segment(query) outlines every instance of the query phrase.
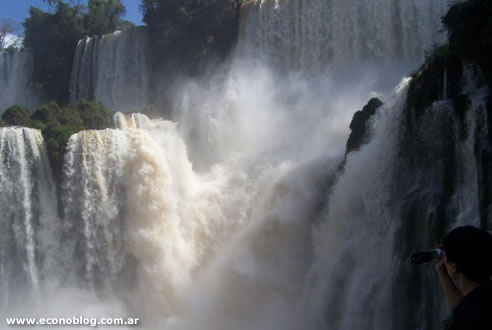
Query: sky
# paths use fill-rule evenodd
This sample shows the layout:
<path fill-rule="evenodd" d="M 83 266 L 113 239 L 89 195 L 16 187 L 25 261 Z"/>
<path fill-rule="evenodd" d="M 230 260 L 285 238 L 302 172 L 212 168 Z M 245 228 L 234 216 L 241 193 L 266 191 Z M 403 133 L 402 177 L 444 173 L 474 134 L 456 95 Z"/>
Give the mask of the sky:
<path fill-rule="evenodd" d="M 22 34 L 22 27 L 21 23 L 29 16 L 29 7 L 32 6 L 37 7 L 48 12 L 48 5 L 42 0 L 0 0 L 0 19 L 4 19 L 8 18 L 16 21 L 19 25 L 19 30 L 16 34 Z M 138 9 L 141 0 L 121 0 L 126 9 L 126 15 L 122 18 L 130 21 L 137 25 L 142 25 L 142 16 Z M 81 1 L 86 5 L 87 0 Z"/>

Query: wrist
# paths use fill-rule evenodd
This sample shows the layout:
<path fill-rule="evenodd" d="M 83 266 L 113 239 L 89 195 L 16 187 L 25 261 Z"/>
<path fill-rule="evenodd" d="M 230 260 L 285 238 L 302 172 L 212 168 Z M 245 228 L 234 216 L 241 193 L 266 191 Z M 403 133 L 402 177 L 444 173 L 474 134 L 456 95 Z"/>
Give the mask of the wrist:
<path fill-rule="evenodd" d="M 439 278 L 442 280 L 451 280 L 451 277 L 446 269 L 442 270 L 437 271 L 437 275 L 439 275 Z"/>
<path fill-rule="evenodd" d="M 448 276 L 449 276 L 449 275 L 446 268 L 444 267 L 442 268 L 436 268 L 437 273 L 441 276 L 441 275 Z"/>

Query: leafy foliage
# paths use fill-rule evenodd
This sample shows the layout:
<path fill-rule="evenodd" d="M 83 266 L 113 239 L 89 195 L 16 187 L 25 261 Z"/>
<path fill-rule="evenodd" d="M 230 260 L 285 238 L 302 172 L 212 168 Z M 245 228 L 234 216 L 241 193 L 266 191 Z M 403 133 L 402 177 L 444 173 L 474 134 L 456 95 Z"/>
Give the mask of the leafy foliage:
<path fill-rule="evenodd" d="M 489 0 L 470 0 L 458 3 L 452 6 L 442 20 L 448 32 L 450 49 L 465 60 L 479 64 L 486 75 L 489 83 L 492 83 L 492 63 L 490 59 L 492 58 L 492 2 Z"/>
<path fill-rule="evenodd" d="M 33 79 L 42 89 L 47 98 L 63 102 L 68 101 L 68 89 L 70 78 L 73 58 L 75 54 L 76 42 L 84 35 L 84 31 L 80 17 L 80 13 L 65 3 L 60 2 L 55 13 L 51 15 L 33 7 L 30 8 L 30 17 L 24 22 L 25 32 L 24 46 L 32 50 L 34 62 L 34 66 Z"/>
<path fill-rule="evenodd" d="M 182 1 L 174 0 L 143 0 L 140 6 L 140 8 L 143 13 L 143 21 L 150 27 L 151 33 L 151 37 L 154 42 L 154 46 L 158 51 L 163 52 L 170 49 L 181 49 L 186 48 L 189 50 L 196 51 L 202 42 L 208 28 L 206 21 L 203 18 L 203 14 L 208 5 L 207 1 L 186 0 Z"/>
<path fill-rule="evenodd" d="M 2 115 L 2 119 L 7 125 L 14 126 L 32 126 L 29 110 L 24 107 L 20 105 L 15 105 L 6 109 Z"/>
<path fill-rule="evenodd" d="M 39 108 L 32 113 L 22 106 L 15 105 L 7 109 L 2 116 L 3 126 L 21 126 L 41 129 L 44 137 L 48 152 L 55 174 L 59 173 L 61 166 L 61 161 L 65 150 L 66 144 L 70 136 L 79 131 L 90 129 L 103 129 L 113 126 L 113 112 L 109 110 L 99 103 L 83 101 L 61 107 L 53 101 Z"/>
<path fill-rule="evenodd" d="M 413 110 L 417 116 L 422 113 L 435 101 L 446 97 L 453 100 L 457 114 L 461 120 L 467 108 L 468 100 L 460 94 L 463 63 L 472 63 L 478 65 L 484 74 L 488 84 L 492 84 L 492 37 L 492 2 L 483 0 L 469 0 L 454 4 L 442 19 L 444 25 L 448 33 L 448 44 L 435 49 L 425 62 L 413 76 L 408 95 L 407 104 Z M 445 82 L 447 86 L 447 95 L 443 95 Z M 492 105 L 489 97 L 489 112 Z"/>
<path fill-rule="evenodd" d="M 226 52 L 236 38 L 239 13 L 239 1 L 232 0 L 141 0 L 140 9 L 143 14 L 143 21 L 149 26 L 151 39 L 155 53 L 159 57 L 163 56 L 175 58 L 183 58 L 187 60 L 201 57 L 208 54 L 212 50 Z"/>
<path fill-rule="evenodd" d="M 409 89 L 407 101 L 408 106 L 416 110 L 416 114 L 419 115 L 435 101 L 447 97 L 451 98 L 456 96 L 459 92 L 461 87 L 462 67 L 462 62 L 460 57 L 451 52 L 448 45 L 444 45 L 435 49 L 422 66 L 414 74 Z M 444 95 L 445 71 L 447 76 L 446 81 L 448 95 Z"/>
<path fill-rule="evenodd" d="M 115 31 L 118 25 L 121 16 L 125 14 L 125 8 L 120 0 L 92 0 L 88 2 L 88 14 L 84 18 L 88 36 L 89 35 L 97 35 L 103 33 L 109 33 Z"/>

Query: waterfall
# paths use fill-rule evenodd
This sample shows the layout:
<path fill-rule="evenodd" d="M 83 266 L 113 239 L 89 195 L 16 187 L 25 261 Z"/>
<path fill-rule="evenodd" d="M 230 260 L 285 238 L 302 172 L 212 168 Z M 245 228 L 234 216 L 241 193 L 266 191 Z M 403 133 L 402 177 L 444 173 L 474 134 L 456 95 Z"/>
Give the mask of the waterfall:
<path fill-rule="evenodd" d="M 118 131 L 109 129 L 102 131 L 83 131 L 72 136 L 68 142 L 67 150 L 64 163 L 64 176 L 62 189 L 64 226 L 63 230 L 67 244 L 68 268 L 74 270 L 77 276 L 90 287 L 100 289 L 112 289 L 116 278 L 123 268 L 125 261 L 124 241 L 120 239 L 125 229 L 125 224 L 121 220 L 124 209 L 124 158 L 127 153 L 128 145 L 125 135 Z"/>
<path fill-rule="evenodd" d="M 4 111 L 7 107 L 17 104 L 22 105 L 30 109 L 33 109 L 40 105 L 41 101 L 39 97 L 34 90 L 32 83 L 33 67 L 32 54 L 24 50 L 19 51 L 0 51 L 0 113 Z"/>
<path fill-rule="evenodd" d="M 114 116 L 119 129 L 79 132 L 69 139 L 64 162 L 61 190 L 62 220 L 43 220 L 54 236 L 40 235 L 41 226 L 28 230 L 32 238 L 22 240 L 25 256 L 13 256 L 12 248 L 1 265 L 5 274 L 5 262 L 25 260 L 25 273 L 30 287 L 43 289 L 47 278 L 52 276 L 74 289 L 55 288 L 48 303 L 43 304 L 50 311 L 57 307 L 54 299 L 64 301 L 81 300 L 92 307 L 78 313 L 90 316 L 94 309 L 117 316 L 138 314 L 150 327 L 161 326 L 166 329 L 279 329 L 418 328 L 437 328 L 446 311 L 432 267 L 418 268 L 408 263 L 409 254 L 417 249 L 424 249 L 434 243 L 435 238 L 459 223 L 479 224 L 479 164 L 472 146 L 485 143 L 487 134 L 483 125 L 487 89 L 469 89 L 471 104 L 462 123 L 457 119 L 449 100 L 439 101 L 420 119 L 418 131 L 407 131 L 405 108 L 406 92 L 409 79 L 405 79 L 377 114 L 371 125 L 372 140 L 359 151 L 349 154 L 343 172 L 338 172 L 339 159 L 326 156 L 326 150 L 312 149 L 311 155 L 296 159 L 297 149 L 275 144 L 255 145 L 255 135 L 241 135 L 238 141 L 230 141 L 230 134 L 215 137 L 222 160 L 198 174 L 189 159 L 186 140 L 175 123 L 138 114 Z M 39 145 L 38 155 L 46 161 L 39 131 L 19 128 L 3 128 L 2 133 L 2 159 L 6 159 L 9 138 L 28 151 Z M 201 123 L 218 129 L 228 122 L 237 133 L 247 134 L 234 127 L 234 115 L 218 116 L 232 105 L 224 104 L 213 120 Z M 43 264 L 37 264 L 38 255 L 50 250 L 37 244 L 38 237 L 51 239 L 52 248 L 62 246 L 62 250 L 44 258 Z M 280 126 L 278 109 L 272 108 L 274 117 L 261 118 L 254 112 L 257 135 L 272 120 Z M 23 211 L 36 204 L 30 199 L 20 198 L 23 204 L 8 203 L 2 191 L 2 204 Z M 2 180 L 25 177 L 14 173 L 2 173 Z M 449 192 L 441 183 L 452 179 L 455 188 Z M 27 183 L 49 177 L 37 174 L 23 181 Z M 251 152 L 250 148 L 266 148 L 268 154 Z M 423 159 L 420 165 L 411 165 L 416 154 Z M 438 137 L 453 136 L 453 146 Z M 126 302 L 110 309 L 116 297 Z M 19 277 L 8 274 L 6 287 Z M 46 193 L 45 206 L 55 207 Z M 291 130 L 291 143 L 298 139 L 296 131 Z M 242 91 L 240 87 L 234 99 L 240 103 Z M 409 147 L 402 158 L 401 143 Z M 57 266 L 40 271 L 45 263 Z M 421 149 L 420 139 L 431 140 Z M 417 232 L 416 221 L 427 233 Z M 251 91 L 251 82 L 239 85 Z M 31 159 L 16 154 L 12 159 Z M 435 159 L 436 153 L 450 160 Z M 319 135 L 323 131 L 311 130 L 310 134 Z M 439 224 L 439 213 L 447 222 Z M 457 124 L 449 127 L 449 118 Z"/>
<path fill-rule="evenodd" d="M 60 241 L 59 228 L 54 182 L 51 176 L 51 171 L 42 135 L 38 130 L 23 128 L 0 128 L 0 200 L 2 215 L 0 222 L 2 229 L 0 236 L 0 286 L 2 293 L 0 304 L 4 310 L 13 304 L 25 298 L 24 293 L 32 290 L 36 291 L 39 287 L 41 282 L 56 272 L 56 250 Z"/>
<path fill-rule="evenodd" d="M 398 169 L 397 164 L 400 120 L 406 99 L 406 91 L 409 79 L 405 79 L 395 91 L 392 99 L 379 110 L 373 136 L 370 143 L 357 152 L 350 153 L 341 176 L 333 189 L 321 223 L 315 229 L 313 243 L 315 249 L 312 267 L 305 282 L 305 289 L 299 313 L 308 315 L 309 328 L 346 329 L 390 329 L 401 327 L 392 322 L 392 308 L 398 308 L 392 301 L 391 275 L 396 267 L 395 256 L 398 250 L 398 244 L 395 240 L 395 235 L 399 228 L 398 215 L 398 204 L 393 201 L 393 180 Z"/>
<path fill-rule="evenodd" d="M 84 99 L 100 102 L 109 108 L 114 110 L 127 112 L 143 110 L 149 101 L 150 67 L 150 51 L 147 32 L 145 27 L 135 27 L 99 37 L 88 37 L 79 41 L 74 61 L 70 86 L 70 101 L 72 102 Z"/>
<path fill-rule="evenodd" d="M 283 70 L 306 70 L 310 72 L 325 71 L 329 65 L 347 67 L 355 63 L 366 62 L 400 63 L 405 62 L 415 64 L 423 60 L 424 52 L 434 44 L 443 41 L 445 36 L 441 33 L 440 19 L 445 13 L 448 3 L 444 0 L 435 1 L 369 0 L 305 0 L 299 1 L 277 0 L 251 0 L 244 3 L 241 12 L 239 49 L 241 54 L 250 57 L 260 57 L 265 56 L 267 60 L 278 66 Z"/>
<path fill-rule="evenodd" d="M 410 78 L 404 78 L 389 96 L 375 82 L 380 76 L 399 75 L 401 63 L 385 71 L 373 70 L 371 62 L 414 62 L 421 59 L 426 48 L 440 39 L 438 22 L 445 9 L 444 1 L 405 1 L 266 0 L 245 2 L 241 15 L 241 32 L 236 58 L 216 73 L 176 84 L 172 120 L 154 119 L 130 111 L 146 106 L 149 80 L 148 43 L 145 29 L 139 28 L 79 41 L 70 86 L 72 100 L 87 98 L 120 110 L 114 118 L 116 129 L 81 131 L 68 138 L 57 195 L 40 131 L 18 128 L 0 128 L 0 199 L 3 231 L 0 235 L 0 304 L 22 316 L 58 316 L 139 317 L 143 327 L 171 330 L 382 329 L 436 329 L 449 314 L 432 265 L 413 266 L 408 261 L 412 252 L 432 248 L 454 225 L 469 224 L 491 228 L 484 178 L 488 143 L 486 102 L 489 90 L 476 80 L 475 67 L 465 66 L 462 91 L 467 107 L 458 112 L 452 100 L 441 99 L 417 113 L 406 106 Z M 344 157 L 350 118 L 371 96 L 379 96 L 386 102 L 367 123 L 368 144 Z M 349 65 L 360 66 L 372 74 L 342 76 Z M 331 65 L 341 72 L 331 75 Z"/>
<path fill-rule="evenodd" d="M 480 172 L 484 171 L 479 154 L 487 149 L 486 104 L 488 89 L 480 88 L 469 90 L 470 104 L 464 118 L 460 119 L 450 101 L 440 101 L 431 106 L 418 121 L 418 131 L 409 132 L 405 104 L 407 79 L 396 90 L 395 98 L 380 108 L 371 142 L 358 152 L 349 154 L 343 173 L 332 190 L 321 224 L 315 228 L 313 243 L 315 249 L 313 263 L 306 279 L 299 315 L 309 315 L 307 328 L 350 329 L 440 329 L 441 321 L 449 317 L 449 311 L 432 265 L 415 266 L 409 263 L 410 253 L 430 248 L 454 227 L 464 225 L 483 226 L 481 211 L 481 186 L 489 183 L 481 181 Z"/>

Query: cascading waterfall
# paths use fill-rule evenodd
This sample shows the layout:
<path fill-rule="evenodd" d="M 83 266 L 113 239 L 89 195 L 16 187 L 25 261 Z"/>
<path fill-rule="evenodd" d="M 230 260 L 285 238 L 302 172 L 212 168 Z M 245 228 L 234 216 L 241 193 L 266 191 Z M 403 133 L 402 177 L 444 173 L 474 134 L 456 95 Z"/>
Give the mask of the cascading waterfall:
<path fill-rule="evenodd" d="M 228 157 L 202 174 L 193 171 L 184 142 L 174 122 L 151 120 L 140 114 L 114 116 L 120 129 L 80 132 L 70 138 L 65 159 L 62 192 L 63 225 L 55 241 L 63 244 L 63 256 L 50 261 L 60 263 L 56 269 L 64 269 L 56 275 L 74 286 L 108 297 L 125 297 L 126 305 L 117 307 L 116 316 L 139 315 L 149 327 L 162 326 L 166 329 L 305 329 L 392 328 L 406 323 L 409 330 L 423 325 L 435 329 L 440 321 L 434 312 L 445 303 L 436 288 L 423 293 L 438 298 L 418 302 L 419 294 L 409 295 L 404 289 L 419 270 L 408 267 L 407 243 L 398 241 L 407 225 L 398 221 L 412 202 L 412 195 L 444 194 L 434 190 L 443 176 L 440 161 L 405 172 L 405 160 L 399 156 L 399 143 L 405 135 L 402 116 L 408 81 L 406 79 L 373 121 L 373 139 L 359 152 L 349 154 L 343 173 L 334 178 L 339 161 L 325 158 L 316 150 L 311 161 L 280 159 L 265 164 L 263 155 L 227 153 Z M 479 223 L 476 166 L 470 160 L 470 146 L 484 130 L 478 126 L 485 111 L 483 89 L 468 90 L 473 102 L 466 118 L 471 134 L 456 142 L 455 163 L 464 165 L 456 168 L 456 192 L 446 207 L 449 212 L 459 211 L 464 217 L 446 225 L 447 229 L 472 217 Z M 442 116 L 443 120 L 426 118 L 429 126 L 416 133 L 427 137 L 437 131 L 433 123 L 447 123 L 449 101 L 439 101 L 428 116 Z M 425 223 L 435 207 L 430 197 L 424 197 L 425 204 L 417 208 Z M 404 194 L 395 179 L 414 180 L 417 187 L 407 186 Z M 421 237 L 410 249 L 432 245 L 431 237 Z M 413 316 L 401 317 L 401 309 L 412 309 L 412 297 L 418 306 Z M 83 294 L 77 291 L 61 297 L 66 300 L 80 299 Z M 462 126 L 450 129 L 459 138 L 463 132 Z M 9 128 L 1 130 L 26 133 L 32 130 Z M 413 290 L 425 292 L 430 284 L 419 282 L 424 286 Z M 110 313 L 103 299 L 100 310 Z M 425 180 L 415 180 L 423 172 L 427 173 Z M 84 299 L 98 307 L 96 298 Z M 411 301 L 400 301 L 402 295 Z M 57 223 L 46 224 L 56 229 Z M 428 273 L 425 281 L 433 281 Z"/>
<path fill-rule="evenodd" d="M 32 55 L 29 51 L 21 50 L 23 51 L 4 51 L 0 52 L 0 113 L 4 111 L 7 107 L 17 104 L 22 105 L 30 109 L 33 109 L 41 104 L 41 100 L 34 90 L 32 83 L 33 68 Z"/>
<path fill-rule="evenodd" d="M 449 314 L 442 292 L 436 281 L 434 270 L 430 267 L 416 268 L 407 261 L 413 251 L 426 249 L 430 246 L 434 246 L 442 237 L 454 227 L 462 225 L 472 225 L 490 230 L 490 221 L 486 212 L 488 205 L 483 205 L 483 191 L 491 184 L 482 178 L 487 170 L 482 160 L 486 155 L 488 142 L 486 101 L 488 93 L 488 88 L 480 88 L 480 84 L 472 83 L 467 78 L 463 82 L 462 90 L 470 100 L 465 113 L 461 114 L 450 99 L 436 102 L 412 123 L 406 118 L 402 127 L 406 131 L 400 139 L 400 143 L 409 147 L 398 159 L 399 174 L 393 180 L 396 184 L 394 195 L 400 198 L 394 203 L 400 205 L 398 216 L 401 228 L 397 235 L 398 249 L 394 252 L 397 259 L 394 276 L 397 284 L 393 290 L 394 300 L 402 303 L 402 307 L 394 311 L 395 324 L 406 324 L 407 329 L 424 328 L 438 329 L 441 325 L 439 321 L 447 318 Z"/>
<path fill-rule="evenodd" d="M 128 142 L 125 135 L 119 131 L 109 129 L 102 131 L 84 131 L 72 136 L 68 142 L 64 168 L 64 184 L 62 188 L 63 204 L 64 232 L 68 249 L 68 268 L 76 271 L 74 275 L 79 276 L 92 288 L 105 289 L 110 289 L 115 282 L 125 263 L 125 255 L 124 242 L 120 239 L 126 226 L 121 220 L 124 209 L 124 166 L 128 148 Z"/>
<path fill-rule="evenodd" d="M 368 328 L 373 329 L 439 329 L 442 321 L 450 315 L 432 266 L 416 267 L 409 262 L 410 254 L 417 250 L 424 250 L 436 244 L 446 232 L 459 225 L 483 226 L 480 211 L 480 186 L 488 183 L 480 181 L 483 168 L 476 150 L 487 149 L 486 111 L 487 88 L 465 88 L 471 84 L 465 80 L 463 88 L 471 102 L 464 118 L 460 118 L 449 100 L 435 102 L 418 121 L 418 131 L 410 132 L 403 111 L 406 98 L 405 81 L 398 87 L 394 100 L 379 110 L 371 142 L 359 152 L 350 154 L 344 167 L 344 172 L 332 190 L 321 225 L 317 227 L 314 236 L 314 261 L 306 279 L 300 315 L 309 315 L 307 328 L 346 329 Z M 416 143 L 416 148 L 402 148 Z M 411 159 L 419 159 L 416 164 Z"/>
<path fill-rule="evenodd" d="M 244 168 L 241 163 L 233 159 L 216 167 L 206 175 L 198 175 L 193 172 L 184 143 L 174 123 L 160 120 L 150 120 L 141 114 L 125 115 L 119 113 L 114 118 L 121 129 L 113 130 L 80 132 L 70 138 L 65 160 L 63 192 L 64 226 L 63 231 L 67 242 L 70 269 L 77 273 L 81 282 L 110 294 L 112 290 L 131 292 L 133 308 L 143 314 L 150 324 L 172 324 L 176 319 L 190 327 L 189 311 L 186 306 L 193 303 L 192 296 L 197 288 L 197 283 L 207 271 L 208 266 L 223 248 L 232 244 L 234 235 L 244 236 L 238 231 L 252 222 L 248 241 L 253 243 L 256 235 L 267 239 L 264 233 L 286 225 L 286 234 L 280 233 L 279 241 L 287 248 L 291 238 L 295 239 L 301 229 L 309 236 L 309 221 L 301 215 L 314 213 L 321 194 L 309 194 L 294 187 L 305 179 L 292 179 L 282 184 L 294 188 L 285 198 L 276 196 L 278 190 L 287 190 L 271 184 L 295 171 L 296 163 L 283 162 L 265 167 L 256 165 L 252 169 Z M 281 216 L 287 212 L 280 209 L 266 218 L 273 220 L 273 228 L 263 224 L 263 211 L 254 211 L 257 198 L 264 204 L 263 208 L 301 198 L 307 201 L 307 205 L 291 213 L 285 225 Z M 321 161 L 302 170 L 302 177 L 314 183 L 328 171 Z M 295 280 L 301 280 L 303 267 L 295 267 Z M 302 240 L 303 249 L 309 251 L 309 240 Z M 273 189 L 267 197 L 260 197 L 264 190 Z M 301 253 L 292 247 L 292 254 Z M 282 263 L 289 263 L 284 257 Z"/>
<path fill-rule="evenodd" d="M 143 110 L 149 102 L 150 64 L 150 50 L 148 42 L 147 30 L 143 27 L 135 27 L 99 37 L 90 37 L 80 40 L 78 44 L 74 61 L 70 86 L 70 98 L 71 102 L 83 99 L 100 102 L 112 109 L 125 112 L 138 111 Z"/>
<path fill-rule="evenodd" d="M 448 312 L 432 268 L 416 268 L 407 262 L 412 251 L 430 248 L 455 224 L 483 224 L 480 150 L 487 146 L 485 101 L 488 91 L 475 82 L 470 68 L 465 68 L 462 92 L 468 95 L 471 103 L 461 119 L 450 100 L 439 100 L 418 117 L 405 108 L 409 79 L 405 78 L 369 123 L 370 143 L 342 160 L 350 114 L 375 94 L 373 80 L 348 77 L 343 83 L 329 77 L 278 76 L 271 67 L 236 61 L 227 72 L 184 83 L 175 96 L 174 121 L 150 119 L 140 113 L 114 115 L 116 129 L 79 132 L 68 139 L 59 189 L 59 209 L 40 131 L 21 128 L 0 128 L 0 204 L 9 214 L 0 220 L 9 231 L 0 233 L 0 289 L 5 292 L 0 303 L 12 307 L 21 315 L 53 316 L 91 315 L 142 318 L 144 328 L 229 330 L 234 329 L 437 329 Z M 438 18 L 444 11 L 444 1 L 357 1 L 264 1 L 249 1 L 243 9 L 238 54 L 243 59 L 251 51 L 271 57 L 284 69 L 307 70 L 374 60 L 418 61 L 428 45 L 438 40 Z M 148 67 L 144 29 L 134 29 L 98 38 L 85 38 L 78 45 L 71 85 L 71 99 L 89 98 L 125 111 L 145 106 L 148 84 Z M 10 294 L 19 288 L 27 292 L 47 292 L 42 300 L 17 298 Z"/>
<path fill-rule="evenodd" d="M 89 131 L 76 134 L 70 138 L 64 169 L 64 222 L 72 227 L 63 230 L 83 252 L 73 252 L 73 264 L 80 263 L 82 267 L 72 266 L 91 283 L 98 278 L 105 280 L 90 286 L 105 289 L 117 289 L 131 295 L 130 305 L 152 326 L 161 324 L 170 329 L 210 328 L 225 329 L 240 321 L 243 329 L 255 324 L 241 320 L 243 302 L 228 309 L 232 314 L 227 316 L 223 310 L 229 292 L 242 296 L 247 288 L 256 292 L 247 298 L 249 303 L 258 305 L 260 296 L 269 300 L 264 305 L 275 307 L 277 298 L 284 304 L 293 303 L 302 283 L 303 275 L 309 264 L 311 249 L 311 224 L 319 210 L 325 182 L 334 171 L 338 162 L 326 160 L 303 162 L 284 161 L 271 164 L 246 164 L 234 158 L 215 166 L 209 173 L 198 175 L 192 169 L 184 143 L 174 123 L 161 120 L 150 120 L 141 114 L 125 115 L 118 113 L 115 118 L 120 130 Z M 210 301 L 208 312 L 221 317 L 213 322 L 203 319 L 203 299 L 210 299 L 215 295 L 218 301 Z M 275 284 L 279 288 L 261 292 L 277 281 L 277 276 L 285 276 L 283 282 Z M 269 314 L 265 311 L 261 317 L 261 322 L 267 322 Z M 319 193 L 311 193 L 315 186 Z M 257 281 L 265 282 L 257 287 Z"/>
<path fill-rule="evenodd" d="M 341 66 L 347 67 L 361 62 L 406 63 L 414 64 L 423 60 L 424 52 L 434 44 L 443 41 L 445 36 L 441 33 L 440 18 L 446 13 L 447 1 L 443 0 L 436 1 L 368 0 L 312 0 L 308 1 L 268 0 L 250 0 L 245 3 L 241 12 L 240 44 L 239 48 L 242 55 L 255 57 L 264 56 L 283 70 L 306 70 L 310 72 L 326 71 L 328 64 L 333 64 L 331 69 Z"/>
<path fill-rule="evenodd" d="M 0 200 L 2 215 L 0 222 L 2 229 L 0 236 L 0 287 L 2 294 L 0 305 L 4 311 L 12 304 L 25 298 L 22 294 L 31 290 L 37 291 L 42 281 L 56 271 L 56 244 L 60 242 L 54 181 L 51 176 L 51 171 L 42 135 L 40 131 L 34 129 L 9 127 L 0 129 Z"/>
<path fill-rule="evenodd" d="M 309 328 L 316 329 L 324 328 L 329 329 L 392 329 L 401 327 L 392 322 L 391 312 L 394 307 L 392 297 L 391 275 L 396 264 L 394 257 L 397 247 L 395 240 L 395 234 L 399 228 L 398 215 L 398 204 L 392 200 L 392 187 L 395 174 L 398 151 L 400 117 L 406 101 L 406 91 L 409 79 L 405 79 L 395 91 L 394 99 L 380 109 L 371 142 L 359 152 L 349 154 L 343 173 L 333 189 L 321 223 L 315 230 L 313 245 L 315 249 L 314 261 L 307 278 L 301 313 L 309 315 Z"/>

